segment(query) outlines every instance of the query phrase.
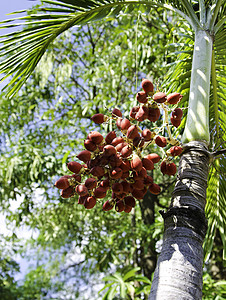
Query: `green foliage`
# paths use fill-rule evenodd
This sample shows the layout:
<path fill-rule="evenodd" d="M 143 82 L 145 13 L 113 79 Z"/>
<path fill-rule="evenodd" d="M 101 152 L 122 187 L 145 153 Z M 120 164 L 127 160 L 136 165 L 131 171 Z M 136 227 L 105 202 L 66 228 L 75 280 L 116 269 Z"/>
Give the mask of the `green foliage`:
<path fill-rule="evenodd" d="M 108 289 L 102 298 L 103 300 L 122 299 L 140 299 L 139 295 L 142 294 L 149 295 L 151 286 L 151 281 L 146 277 L 142 275 L 136 273 L 141 270 L 138 266 L 137 268 L 133 268 L 128 270 L 128 268 L 120 271 L 108 276 L 106 276 L 102 279 L 107 282 L 104 287 L 100 292 L 106 289 Z"/>
<path fill-rule="evenodd" d="M 203 300 L 221 300 L 225 299 L 226 295 L 226 281 L 224 280 L 214 281 L 208 273 L 205 273 L 203 279 Z"/>

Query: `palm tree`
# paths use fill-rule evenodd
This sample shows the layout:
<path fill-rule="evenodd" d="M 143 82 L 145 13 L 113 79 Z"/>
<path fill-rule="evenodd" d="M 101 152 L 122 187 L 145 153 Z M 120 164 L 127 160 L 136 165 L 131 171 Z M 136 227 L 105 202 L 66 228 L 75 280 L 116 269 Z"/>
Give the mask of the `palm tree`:
<path fill-rule="evenodd" d="M 152 285 L 150 299 L 202 299 L 202 293 L 203 241 L 207 233 L 205 245 L 206 253 L 210 252 L 217 226 L 219 229 L 224 246 L 226 250 L 225 239 L 226 228 L 224 223 L 226 198 L 226 189 L 223 176 L 219 171 L 226 166 L 225 160 L 221 156 L 225 151 L 221 149 L 221 139 L 226 140 L 226 127 L 224 121 L 224 113 L 226 105 L 226 97 L 223 91 L 225 87 L 225 70 L 226 56 L 224 52 L 226 45 L 226 4 L 224 0 L 161 0 L 157 1 L 75 0 L 42 0 L 43 6 L 38 7 L 35 12 L 19 18 L 2 21 L 2 27 L 9 28 L 26 23 L 24 29 L 2 36 L 0 72 L 4 74 L 3 78 L 14 75 L 7 85 L 9 98 L 13 96 L 30 76 L 50 44 L 58 35 L 72 27 L 111 16 L 116 17 L 121 12 L 131 11 L 138 7 L 142 11 L 148 12 L 159 7 L 179 15 L 183 20 L 189 24 L 194 40 L 193 59 L 191 63 L 184 54 L 192 48 L 186 45 L 180 55 L 180 61 L 170 70 L 168 81 L 177 83 L 178 90 L 186 89 L 180 82 L 185 81 L 189 82 L 189 94 L 187 118 L 182 138 L 184 151 L 181 156 L 176 185 L 172 195 L 171 204 L 167 212 L 161 212 L 164 219 L 165 228 L 164 237 L 161 253 L 159 257 Z M 208 227 L 205 214 L 206 194 L 207 185 L 208 191 L 206 211 L 209 219 Z M 169 90 L 174 86 L 169 84 Z M 18 23 L 12 23 L 15 19 Z"/>

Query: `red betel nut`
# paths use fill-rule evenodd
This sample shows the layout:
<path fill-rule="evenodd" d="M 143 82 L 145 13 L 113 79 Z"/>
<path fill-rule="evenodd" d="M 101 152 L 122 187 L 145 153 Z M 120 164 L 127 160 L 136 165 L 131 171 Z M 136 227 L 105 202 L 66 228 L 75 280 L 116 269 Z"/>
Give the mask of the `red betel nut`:
<path fill-rule="evenodd" d="M 114 108 L 112 111 L 112 115 L 115 116 L 122 117 L 122 113 L 121 112 L 118 108 Z"/>
<path fill-rule="evenodd" d="M 138 102 L 143 103 L 147 103 L 148 100 L 146 92 L 142 91 L 141 91 L 137 93 L 136 98 Z"/>
<path fill-rule="evenodd" d="M 93 196 L 89 196 L 91 197 L 87 197 L 84 202 L 84 207 L 87 209 L 92 209 L 96 204 L 96 198 Z"/>
<path fill-rule="evenodd" d="M 176 104 L 181 100 L 183 96 L 179 93 L 174 92 L 174 93 L 169 94 L 167 97 L 167 103 L 172 104 Z"/>
<path fill-rule="evenodd" d="M 167 99 L 167 97 L 165 93 L 163 92 L 158 92 L 153 95 L 153 100 L 158 103 L 164 103 Z"/>
<path fill-rule="evenodd" d="M 108 117 L 103 114 L 99 113 L 94 115 L 91 117 L 91 119 L 92 121 L 97 124 L 101 124 L 106 121 L 107 118 Z"/>
<path fill-rule="evenodd" d="M 141 83 L 143 90 L 147 93 L 152 92 L 154 91 L 154 87 L 152 82 L 151 81 L 147 79 L 143 79 L 142 81 L 142 85 Z"/>
<path fill-rule="evenodd" d="M 160 147 L 165 147 L 167 145 L 167 141 L 165 137 L 161 136 L 156 136 L 155 139 L 155 143 Z"/>

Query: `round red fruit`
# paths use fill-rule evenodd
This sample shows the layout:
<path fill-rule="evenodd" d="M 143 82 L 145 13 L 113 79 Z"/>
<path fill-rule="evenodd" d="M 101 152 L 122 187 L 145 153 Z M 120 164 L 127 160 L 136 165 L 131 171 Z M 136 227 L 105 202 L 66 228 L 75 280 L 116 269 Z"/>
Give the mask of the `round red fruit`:
<path fill-rule="evenodd" d="M 160 116 L 160 109 L 158 108 L 149 108 L 148 116 L 148 120 L 154 122 L 158 120 Z"/>
<path fill-rule="evenodd" d="M 136 98 L 138 102 L 143 103 L 147 103 L 148 100 L 146 92 L 141 91 L 137 93 Z"/>
<path fill-rule="evenodd" d="M 89 139 L 94 143 L 98 145 L 99 144 L 103 141 L 103 137 L 102 134 L 96 131 L 93 131 L 88 134 L 88 139 Z"/>
<path fill-rule="evenodd" d="M 118 108 L 114 108 L 112 111 L 112 115 L 115 116 L 122 117 L 122 113 L 121 112 Z"/>
<path fill-rule="evenodd" d="M 153 194 L 158 195 L 161 191 L 161 190 L 160 186 L 154 183 L 153 184 L 149 186 L 149 191 Z"/>
<path fill-rule="evenodd" d="M 143 90 L 147 93 L 152 92 L 154 91 L 154 87 L 152 82 L 151 81 L 147 79 L 143 79 L 142 81 L 142 85 L 141 83 Z"/>
<path fill-rule="evenodd" d="M 69 187 L 70 185 L 69 181 L 67 180 L 69 179 L 63 176 L 55 182 L 55 187 L 57 187 L 59 189 L 65 189 Z"/>
<path fill-rule="evenodd" d="M 120 201 L 117 201 L 115 205 L 115 209 L 117 212 L 121 212 L 124 211 L 125 207 L 124 201 L 122 200 L 118 200 Z"/>
<path fill-rule="evenodd" d="M 175 119 L 181 119 L 183 115 L 183 110 L 180 108 L 175 108 L 172 112 L 172 117 Z"/>
<path fill-rule="evenodd" d="M 142 136 L 144 139 L 144 141 L 150 141 L 152 138 L 152 132 L 148 129 L 147 128 L 142 131 Z"/>
<path fill-rule="evenodd" d="M 110 144 L 115 137 L 116 139 L 116 135 L 115 131 L 112 131 L 110 132 L 106 135 L 105 140 L 107 144 Z"/>
<path fill-rule="evenodd" d="M 135 199 L 133 198 L 135 197 L 129 196 L 128 196 L 124 198 L 124 203 L 129 206 L 131 207 L 135 207 L 136 203 Z"/>
<path fill-rule="evenodd" d="M 76 156 L 77 158 L 85 163 L 89 161 L 91 158 L 91 152 L 87 150 L 84 150 L 82 151 Z"/>
<path fill-rule="evenodd" d="M 83 166 L 79 163 L 74 161 L 70 162 L 67 164 L 68 169 L 72 172 L 76 174 L 78 174 L 82 167 Z"/>
<path fill-rule="evenodd" d="M 111 205 L 113 204 L 108 201 L 110 200 L 107 200 L 103 205 L 102 209 L 105 211 L 109 211 L 109 210 L 113 209 L 114 205 Z"/>
<path fill-rule="evenodd" d="M 180 126 L 179 125 L 181 124 L 181 119 L 175 119 L 172 117 L 171 116 L 171 121 L 172 125 L 176 127 L 176 128 Z"/>
<path fill-rule="evenodd" d="M 85 182 L 85 186 L 88 188 L 86 189 L 93 190 L 91 189 L 96 188 L 97 184 L 97 182 L 95 178 L 88 178 Z"/>
<path fill-rule="evenodd" d="M 158 92 L 153 95 L 153 100 L 158 103 L 164 103 L 167 99 L 167 97 L 165 93 L 161 92 Z"/>
<path fill-rule="evenodd" d="M 107 116 L 103 115 L 105 114 L 98 113 L 98 114 L 93 115 L 91 118 L 92 121 L 97 124 L 101 124 L 105 122 L 107 120 Z"/>
<path fill-rule="evenodd" d="M 179 93 L 174 92 L 174 93 L 169 94 L 167 97 L 167 103 L 172 104 L 176 104 L 181 100 L 183 96 Z"/>
<path fill-rule="evenodd" d="M 84 207 L 87 209 L 92 209 L 96 204 L 96 198 L 93 196 L 89 196 L 91 197 L 87 197 L 84 202 Z"/>
<path fill-rule="evenodd" d="M 77 192 L 80 196 L 84 196 L 88 194 L 88 190 L 86 186 L 82 184 L 78 185 L 76 187 L 76 194 Z"/>
<path fill-rule="evenodd" d="M 165 137 L 161 136 L 156 136 L 155 139 L 155 143 L 160 147 L 165 147 L 167 145 L 167 141 Z"/>

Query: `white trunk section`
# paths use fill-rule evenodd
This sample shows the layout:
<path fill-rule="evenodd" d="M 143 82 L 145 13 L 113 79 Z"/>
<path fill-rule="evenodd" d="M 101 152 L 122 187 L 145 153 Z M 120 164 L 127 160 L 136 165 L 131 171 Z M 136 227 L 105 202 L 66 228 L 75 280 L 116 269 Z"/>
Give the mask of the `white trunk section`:
<path fill-rule="evenodd" d="M 212 38 L 209 33 L 203 30 L 197 30 L 195 34 L 195 40 L 193 56 L 192 69 L 190 87 L 189 104 L 186 124 L 182 140 L 183 144 L 195 140 L 204 142 L 209 143 L 209 98 L 210 86 L 211 64 L 212 50 L 213 42 Z"/>

